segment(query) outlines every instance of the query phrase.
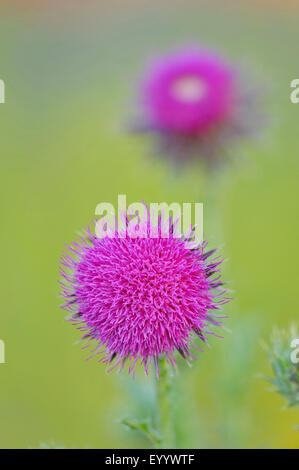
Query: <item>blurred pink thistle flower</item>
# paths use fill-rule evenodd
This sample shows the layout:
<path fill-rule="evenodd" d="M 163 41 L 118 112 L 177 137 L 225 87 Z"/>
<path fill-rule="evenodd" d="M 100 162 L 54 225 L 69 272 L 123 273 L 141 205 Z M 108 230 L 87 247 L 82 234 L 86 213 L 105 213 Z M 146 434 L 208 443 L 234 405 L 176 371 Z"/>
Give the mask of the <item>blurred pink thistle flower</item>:
<path fill-rule="evenodd" d="M 181 51 L 163 57 L 152 62 L 148 68 L 141 83 L 139 101 L 139 117 L 133 125 L 133 132 L 151 133 L 156 137 L 157 153 L 167 156 L 178 162 L 182 163 L 196 157 L 203 157 L 208 164 L 213 164 L 223 157 L 223 152 L 227 151 L 233 142 L 239 138 L 256 132 L 259 118 L 256 104 L 258 93 L 247 92 L 243 89 L 239 75 L 236 69 L 222 58 L 214 53 L 194 47 L 190 47 Z"/>

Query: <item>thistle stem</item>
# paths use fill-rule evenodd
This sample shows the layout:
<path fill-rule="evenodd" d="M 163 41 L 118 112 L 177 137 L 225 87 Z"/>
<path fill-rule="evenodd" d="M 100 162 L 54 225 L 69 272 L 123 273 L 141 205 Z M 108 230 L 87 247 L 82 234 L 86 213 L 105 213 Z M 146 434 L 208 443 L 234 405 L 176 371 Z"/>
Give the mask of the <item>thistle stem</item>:
<path fill-rule="evenodd" d="M 175 435 L 173 415 L 173 377 L 171 373 L 169 364 L 167 363 L 166 359 L 159 360 L 159 377 L 156 381 L 157 387 L 157 401 L 159 425 L 161 437 L 159 448 L 170 449 L 175 447 Z"/>

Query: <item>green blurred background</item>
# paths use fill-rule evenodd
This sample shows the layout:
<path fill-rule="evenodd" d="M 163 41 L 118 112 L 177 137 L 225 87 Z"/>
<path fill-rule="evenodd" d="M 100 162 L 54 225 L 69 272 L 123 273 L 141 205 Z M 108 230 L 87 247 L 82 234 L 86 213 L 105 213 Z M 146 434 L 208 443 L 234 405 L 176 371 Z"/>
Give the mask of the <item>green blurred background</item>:
<path fill-rule="evenodd" d="M 0 106 L 1 210 L 1 299 L 0 338 L 6 342 L 6 364 L 0 364 L 0 448 L 37 447 L 43 442 L 60 444 L 69 448 L 119 448 L 148 446 L 147 441 L 119 425 L 119 417 L 134 416 L 134 407 L 142 415 L 149 411 L 153 400 L 151 379 L 140 373 L 134 383 L 124 375 L 106 374 L 104 368 L 95 361 L 84 362 L 87 355 L 76 342 L 80 335 L 70 324 L 64 322 L 65 312 L 59 309 L 58 260 L 66 242 L 74 240 L 78 231 L 93 218 L 96 205 L 104 200 L 116 204 L 118 194 L 126 194 L 128 201 L 204 202 L 205 231 L 212 245 L 220 246 L 226 261 L 224 274 L 235 300 L 225 308 L 230 317 L 226 324 L 232 331 L 202 354 L 191 370 L 181 370 L 178 380 L 178 412 L 186 400 L 190 412 L 181 414 L 180 425 L 188 429 L 182 435 L 182 445 L 192 447 L 298 447 L 299 436 L 293 425 L 299 424 L 299 414 L 294 410 L 282 411 L 283 402 L 257 374 L 270 372 L 260 339 L 268 337 L 274 325 L 284 327 L 298 318 L 298 170 L 298 131 L 299 107 L 290 102 L 290 81 L 298 76 L 298 28 L 299 8 L 290 10 L 269 2 L 190 2 L 80 2 L 46 2 L 43 6 L 23 1 L 9 7 L 1 5 L 0 32 L 0 77 L 6 83 L 6 103 Z M 133 99 L 138 77 L 150 57 L 191 42 L 198 42 L 223 53 L 230 59 L 245 66 L 265 89 L 268 125 L 259 140 L 235 148 L 235 164 L 223 173 L 208 178 L 204 168 L 196 166 L 176 175 L 162 160 L 154 162 L 147 158 L 148 141 L 125 134 L 126 118 L 134 113 Z M 216 203 L 209 198 L 214 190 Z"/>

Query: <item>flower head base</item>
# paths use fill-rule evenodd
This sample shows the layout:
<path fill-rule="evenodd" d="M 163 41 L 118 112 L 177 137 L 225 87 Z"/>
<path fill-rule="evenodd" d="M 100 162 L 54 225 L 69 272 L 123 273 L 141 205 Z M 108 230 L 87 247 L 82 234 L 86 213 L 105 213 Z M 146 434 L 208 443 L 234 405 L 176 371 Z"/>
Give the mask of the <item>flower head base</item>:
<path fill-rule="evenodd" d="M 216 54 L 196 48 L 189 48 L 157 60 L 151 64 L 141 84 L 140 99 L 141 116 L 133 127 L 136 132 L 153 132 L 157 138 L 159 153 L 164 153 L 181 163 L 193 157 L 204 157 L 208 163 L 214 163 L 216 158 L 223 153 L 223 148 L 237 137 L 251 132 L 250 109 L 254 101 L 252 96 L 247 95 L 240 90 L 238 72 L 228 63 Z"/>
<path fill-rule="evenodd" d="M 178 351 L 184 359 L 191 358 L 190 348 L 193 343 L 192 332 L 204 340 L 207 334 L 213 334 L 208 329 L 208 324 L 220 324 L 221 317 L 216 317 L 213 312 L 220 309 L 222 304 L 228 300 L 221 297 L 224 292 L 220 290 L 219 259 L 207 261 L 212 253 L 205 252 L 206 244 L 192 249 L 187 248 L 184 239 L 175 238 L 172 231 L 165 237 L 162 230 L 162 223 L 160 218 L 155 237 L 149 236 L 152 232 L 147 221 L 141 236 L 133 237 L 127 232 L 99 239 L 87 228 L 85 236 L 68 247 L 75 259 L 65 253 L 62 258 L 62 265 L 68 268 L 68 273 L 62 270 L 62 274 L 64 278 L 62 295 L 66 300 L 64 307 L 72 312 L 71 319 L 94 346 L 91 356 L 102 355 L 99 360 L 109 365 L 109 370 L 118 366 L 121 370 L 127 360 L 130 362 L 129 372 L 134 371 L 139 360 L 148 374 L 149 365 L 153 361 L 158 373 L 158 361 L 162 356 L 175 366 L 174 351 Z"/>

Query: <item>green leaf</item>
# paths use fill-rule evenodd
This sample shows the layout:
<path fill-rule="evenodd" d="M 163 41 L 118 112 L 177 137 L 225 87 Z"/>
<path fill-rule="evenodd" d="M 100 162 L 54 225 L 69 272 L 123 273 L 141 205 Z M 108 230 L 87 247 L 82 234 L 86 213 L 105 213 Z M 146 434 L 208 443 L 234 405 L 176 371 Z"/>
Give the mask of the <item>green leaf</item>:
<path fill-rule="evenodd" d="M 124 418 L 121 421 L 122 424 L 131 430 L 136 430 L 140 432 L 146 436 L 155 446 L 158 446 L 161 442 L 161 437 L 159 434 L 152 426 L 149 419 L 140 420 Z"/>

